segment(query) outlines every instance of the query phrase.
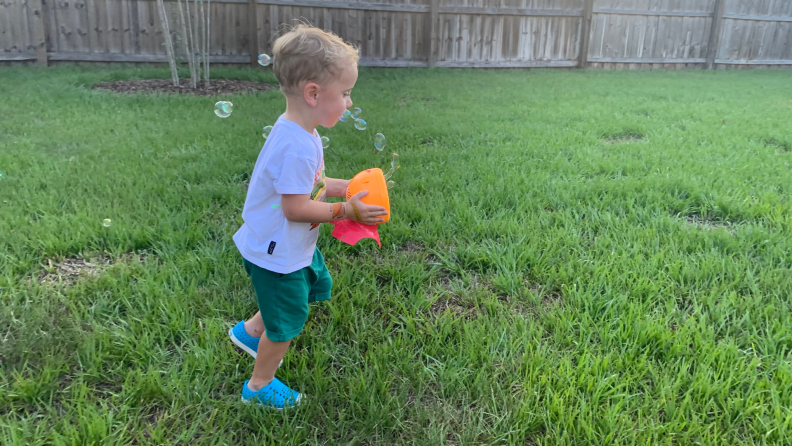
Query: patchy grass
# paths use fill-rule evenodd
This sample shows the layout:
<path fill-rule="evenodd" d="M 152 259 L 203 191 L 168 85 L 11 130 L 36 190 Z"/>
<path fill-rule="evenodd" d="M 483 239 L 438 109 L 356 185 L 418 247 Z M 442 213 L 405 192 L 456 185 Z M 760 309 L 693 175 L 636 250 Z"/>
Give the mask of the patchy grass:
<path fill-rule="evenodd" d="M 788 152 L 792 151 L 792 143 L 778 139 L 774 138 L 768 138 L 764 140 L 765 145 L 769 147 L 778 149 L 784 152 Z"/>
<path fill-rule="evenodd" d="M 624 131 L 613 134 L 605 135 L 601 138 L 605 141 L 612 144 L 621 143 L 627 143 L 640 141 L 644 139 L 644 135 L 638 132 L 628 131 Z"/>
<path fill-rule="evenodd" d="M 381 228 L 382 251 L 369 241 L 352 248 L 337 242 L 323 226 L 320 243 L 335 281 L 333 300 L 313 307 L 304 331 L 286 357 L 278 377 L 308 395 L 305 406 L 278 414 L 241 405 L 238 394 L 254 363 L 227 340 L 227 328 L 256 312 L 252 289 L 230 237 L 239 226 L 246 185 L 262 143 L 261 127 L 274 122 L 284 107 L 278 91 L 217 97 L 166 95 L 120 95 L 90 88 L 95 82 L 168 77 L 167 68 L 55 67 L 0 69 L 0 343 L 0 444 L 228 444 L 685 445 L 792 444 L 792 360 L 791 156 L 788 146 L 790 75 L 782 71 L 685 72 L 505 71 L 363 69 L 353 99 L 370 125 L 363 133 L 346 124 L 319 131 L 331 139 L 325 162 L 330 176 L 348 177 L 367 167 L 386 167 L 394 150 L 402 156 L 392 197 L 393 220 Z M 214 76 L 272 83 L 270 70 L 214 68 Z M 228 120 L 215 118 L 212 105 L 220 98 L 234 101 L 234 113 Z M 374 133 L 385 133 L 389 145 L 382 154 L 371 146 Z"/>
<path fill-rule="evenodd" d="M 75 257 L 60 259 L 47 259 L 38 275 L 39 282 L 43 284 L 48 283 L 53 284 L 72 285 L 80 279 L 95 278 L 114 264 L 131 262 L 142 263 L 150 261 L 156 261 L 156 257 L 149 255 L 144 252 L 139 253 L 126 253 L 115 259 L 107 253 L 101 253 L 93 255 L 89 254 L 82 254 Z"/>

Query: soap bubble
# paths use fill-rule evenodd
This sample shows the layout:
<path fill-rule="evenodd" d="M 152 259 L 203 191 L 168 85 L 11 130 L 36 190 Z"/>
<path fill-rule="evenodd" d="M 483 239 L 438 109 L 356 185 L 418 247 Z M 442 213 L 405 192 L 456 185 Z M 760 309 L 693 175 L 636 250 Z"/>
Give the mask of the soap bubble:
<path fill-rule="evenodd" d="M 233 110 L 233 103 L 226 101 L 218 101 L 215 105 L 215 109 L 214 111 L 217 116 L 221 118 L 226 118 L 230 116 Z"/>
<path fill-rule="evenodd" d="M 359 118 L 362 112 L 363 111 L 359 108 L 354 108 L 353 112 L 351 114 L 352 117 L 356 119 Z"/>
<path fill-rule="evenodd" d="M 349 110 L 345 110 L 341 116 L 339 118 L 341 121 L 346 122 L 351 119 L 353 119 L 351 113 L 350 114 Z"/>
<path fill-rule="evenodd" d="M 386 180 L 389 180 L 395 172 L 400 167 L 399 156 L 397 153 L 393 153 L 392 156 L 391 168 L 389 170 L 384 176 Z"/>
<path fill-rule="evenodd" d="M 395 181 L 391 180 L 390 180 L 388 181 L 387 182 L 387 187 L 388 189 L 392 189 L 395 185 L 396 184 Z"/>
<path fill-rule="evenodd" d="M 355 128 L 359 130 L 364 130 L 367 128 L 367 124 L 365 120 L 357 118 L 354 122 L 355 122 Z"/>
<path fill-rule="evenodd" d="M 386 139 L 384 135 L 380 133 L 377 133 L 374 138 L 374 144 L 375 148 L 379 151 L 383 150 L 386 144 Z"/>
<path fill-rule="evenodd" d="M 112 222 L 111 219 L 104 219 L 102 224 L 103 224 L 104 227 L 110 227 Z"/>
<path fill-rule="evenodd" d="M 270 65 L 272 60 L 270 56 L 266 54 L 261 54 L 259 55 L 258 56 L 258 63 L 262 66 L 266 66 Z"/>
<path fill-rule="evenodd" d="M 262 136 L 266 139 L 268 138 L 272 130 L 272 126 L 264 126 L 263 129 Z"/>
<path fill-rule="evenodd" d="M 320 138 L 322 145 L 323 148 L 328 148 L 329 144 L 329 138 L 325 136 L 323 136 Z"/>

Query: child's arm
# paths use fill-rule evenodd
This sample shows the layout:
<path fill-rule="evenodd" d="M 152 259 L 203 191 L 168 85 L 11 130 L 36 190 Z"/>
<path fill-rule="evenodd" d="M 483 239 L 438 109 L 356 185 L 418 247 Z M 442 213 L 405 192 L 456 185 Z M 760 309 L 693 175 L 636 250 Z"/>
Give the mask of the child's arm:
<path fill-rule="evenodd" d="M 344 203 L 328 203 L 311 200 L 309 194 L 285 194 L 281 196 L 281 204 L 284 215 L 289 221 L 307 223 L 321 223 L 347 219 L 371 225 L 384 221 L 380 216 L 388 214 L 384 207 L 365 204 L 359 200 L 368 194 L 368 191 L 361 191 Z"/>
<path fill-rule="evenodd" d="M 327 177 L 325 181 L 327 189 L 326 197 L 344 197 L 349 183 L 349 180 L 336 179 Z"/>

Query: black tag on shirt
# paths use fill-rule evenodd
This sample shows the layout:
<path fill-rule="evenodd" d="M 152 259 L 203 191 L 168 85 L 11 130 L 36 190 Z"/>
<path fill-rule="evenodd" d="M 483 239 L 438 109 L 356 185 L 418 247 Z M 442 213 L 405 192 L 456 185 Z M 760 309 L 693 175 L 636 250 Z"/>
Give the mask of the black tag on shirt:
<path fill-rule="evenodd" d="M 268 248 L 268 254 L 272 255 L 276 245 L 276 242 L 272 241 L 271 241 Z"/>

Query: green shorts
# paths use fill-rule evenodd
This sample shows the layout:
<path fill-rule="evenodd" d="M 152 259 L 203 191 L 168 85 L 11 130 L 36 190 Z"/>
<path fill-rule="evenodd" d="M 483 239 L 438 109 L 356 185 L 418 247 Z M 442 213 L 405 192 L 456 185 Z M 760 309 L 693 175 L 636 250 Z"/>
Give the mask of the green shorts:
<path fill-rule="evenodd" d="M 323 301 L 330 299 L 332 284 L 332 280 L 321 253 L 316 247 L 311 265 L 289 274 L 280 274 L 262 268 L 243 258 L 244 266 L 251 279 L 257 298 L 258 305 L 266 331 L 267 338 L 274 342 L 283 342 L 291 340 L 301 332 L 307 319 L 309 302 Z"/>

